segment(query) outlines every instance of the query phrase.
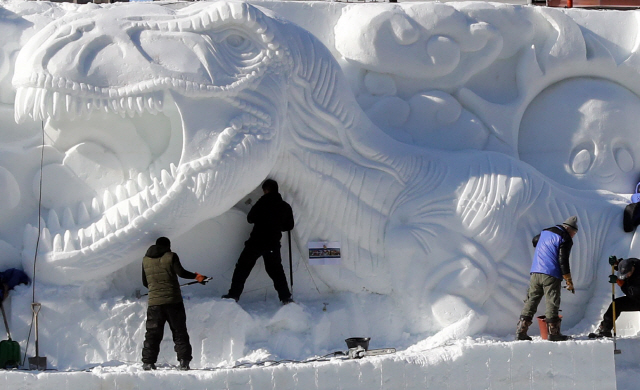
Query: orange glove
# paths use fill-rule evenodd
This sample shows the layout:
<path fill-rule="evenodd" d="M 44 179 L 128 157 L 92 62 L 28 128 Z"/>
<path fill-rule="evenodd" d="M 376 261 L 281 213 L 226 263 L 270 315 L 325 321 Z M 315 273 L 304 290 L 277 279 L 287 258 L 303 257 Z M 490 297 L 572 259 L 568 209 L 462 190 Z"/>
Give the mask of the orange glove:
<path fill-rule="evenodd" d="M 195 278 L 197 282 L 202 283 L 203 283 L 203 282 L 207 277 L 200 274 L 196 272 L 195 275 L 196 273 L 196 278 Z"/>
<path fill-rule="evenodd" d="M 565 288 L 572 293 L 575 294 L 575 289 L 572 280 L 570 272 L 569 274 L 567 274 L 563 275 L 564 281 L 565 279 L 566 284 Z"/>
<path fill-rule="evenodd" d="M 622 287 L 624 285 L 625 281 L 626 280 L 617 279 L 616 284 L 617 282 L 618 286 Z"/>

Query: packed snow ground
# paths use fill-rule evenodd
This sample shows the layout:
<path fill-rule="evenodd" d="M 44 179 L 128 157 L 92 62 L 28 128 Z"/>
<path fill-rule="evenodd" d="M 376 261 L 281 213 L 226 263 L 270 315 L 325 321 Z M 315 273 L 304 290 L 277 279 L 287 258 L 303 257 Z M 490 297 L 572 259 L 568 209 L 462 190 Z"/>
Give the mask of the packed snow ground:
<path fill-rule="evenodd" d="M 612 340 L 586 340 L 586 334 L 575 335 L 577 340 L 556 343 L 541 340 L 535 325 L 530 328 L 533 342 L 513 342 L 511 336 L 503 337 L 489 336 L 459 337 L 454 333 L 443 332 L 422 340 L 412 339 L 406 334 L 395 337 L 397 320 L 386 314 L 384 298 L 364 295 L 319 300 L 303 299 L 298 303 L 281 306 L 273 299 L 237 303 L 216 298 L 204 298 L 185 293 L 189 331 L 194 349 L 193 371 L 178 372 L 170 332 L 166 330 L 158 363 L 158 371 L 146 372 L 141 369 L 140 356 L 144 334 L 145 300 L 132 297 L 113 297 L 109 299 L 71 298 L 71 289 L 65 305 L 56 304 L 49 291 L 39 290 L 43 307 L 40 316 L 40 353 L 48 358 L 48 372 L 15 370 L 0 372 L 3 383 L 13 389 L 85 389 L 89 388 L 140 389 L 174 388 L 189 389 L 505 389 L 539 388 L 612 389 L 624 389 L 636 389 L 640 339 L 630 335 L 635 316 L 622 318 L 618 348 L 624 352 L 614 358 Z M 23 285 L 12 296 L 10 308 L 14 339 L 27 340 L 30 317 L 15 308 L 30 304 L 31 290 Z M 372 337 L 370 349 L 396 347 L 397 353 L 352 360 L 334 352 L 347 352 L 345 337 Z M 356 317 L 349 317 L 354 305 L 364 308 Z M 27 356 L 35 355 L 32 337 Z M 187 291 L 200 285 L 183 288 Z"/>

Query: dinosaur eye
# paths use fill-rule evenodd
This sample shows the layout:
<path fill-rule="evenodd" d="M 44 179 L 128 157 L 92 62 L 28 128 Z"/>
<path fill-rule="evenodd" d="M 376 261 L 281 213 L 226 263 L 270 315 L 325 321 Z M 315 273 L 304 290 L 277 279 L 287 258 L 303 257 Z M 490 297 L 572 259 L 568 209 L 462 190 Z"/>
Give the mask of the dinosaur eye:
<path fill-rule="evenodd" d="M 243 37 L 237 34 L 232 34 L 226 38 L 226 40 L 230 47 L 239 48 L 245 43 L 246 39 Z"/>
<path fill-rule="evenodd" d="M 621 171 L 625 172 L 629 172 L 633 169 L 634 165 L 634 160 L 632 155 L 630 151 L 626 148 L 621 148 L 616 150 L 614 155 L 617 164 Z"/>

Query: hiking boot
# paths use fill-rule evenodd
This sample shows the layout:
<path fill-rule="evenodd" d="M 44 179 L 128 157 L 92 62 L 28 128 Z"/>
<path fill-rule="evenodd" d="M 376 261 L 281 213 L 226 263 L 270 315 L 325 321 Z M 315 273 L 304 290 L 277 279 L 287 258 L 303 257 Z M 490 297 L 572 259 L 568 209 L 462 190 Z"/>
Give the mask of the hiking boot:
<path fill-rule="evenodd" d="M 529 327 L 532 323 L 532 317 L 524 316 L 520 316 L 520 319 L 517 325 L 516 336 L 516 340 L 524 340 L 531 341 L 532 339 L 531 337 L 527 335 L 528 329 Z"/>
<path fill-rule="evenodd" d="M 611 332 L 612 326 L 609 326 L 603 322 L 602 321 L 596 330 L 595 333 L 591 333 L 587 336 L 590 338 L 597 338 L 612 337 L 612 333 Z"/>
<path fill-rule="evenodd" d="M 184 360 L 180 360 L 179 363 L 180 363 L 178 369 L 182 371 L 185 371 L 190 370 L 190 366 L 189 365 L 190 361 L 186 360 L 182 359 Z"/>
<path fill-rule="evenodd" d="M 143 363 L 142 368 L 146 371 L 152 370 L 156 370 L 156 367 L 154 363 Z"/>
<path fill-rule="evenodd" d="M 565 341 L 571 338 L 569 336 L 561 334 L 561 320 L 559 319 L 558 321 L 551 323 L 547 323 L 548 329 L 548 340 L 551 341 Z"/>
<path fill-rule="evenodd" d="M 226 294 L 221 297 L 223 299 L 232 299 L 236 301 L 234 302 L 238 302 L 239 301 L 239 297 L 233 296 L 229 294 Z"/>

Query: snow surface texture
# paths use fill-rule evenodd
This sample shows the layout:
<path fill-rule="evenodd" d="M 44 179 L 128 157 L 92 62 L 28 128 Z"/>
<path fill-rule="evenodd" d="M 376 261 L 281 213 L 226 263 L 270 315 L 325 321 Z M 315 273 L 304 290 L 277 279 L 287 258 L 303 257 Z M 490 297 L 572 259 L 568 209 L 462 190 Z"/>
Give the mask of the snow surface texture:
<path fill-rule="evenodd" d="M 15 2 L 2 3 L 0 49 L 0 185 L 0 268 L 21 266 L 31 274 L 39 229 L 36 297 L 43 302 L 41 351 L 59 368 L 80 367 L 111 360 L 138 361 L 143 329 L 144 304 L 127 304 L 140 284 L 140 258 L 159 235 L 169 236 L 187 269 L 215 277 L 209 285 L 188 287 L 196 307 L 188 307 L 197 360 L 202 366 L 229 363 L 263 350 L 266 355 L 297 359 L 335 349 L 349 336 L 370 335 L 382 346 L 408 346 L 437 333 L 435 341 L 486 333 L 503 336 L 512 333 L 524 299 L 533 249 L 529 240 L 541 230 L 577 214 L 580 228 L 570 257 L 576 294 L 563 295 L 563 327 L 580 333 L 594 328 L 610 299 L 607 257 L 640 255 L 635 236 L 622 233 L 622 212 L 637 181 L 640 149 L 634 139 L 640 92 L 637 12 L 563 10 L 482 3 L 331 4 L 325 3 L 235 3 L 83 5 Z M 216 299 L 228 289 L 235 261 L 250 228 L 244 217 L 266 176 L 276 179 L 296 218 L 293 240 L 294 295 L 303 305 L 277 309 L 257 302 L 277 300 L 270 282 L 259 265 L 253 273 L 239 306 Z M 309 241 L 340 241 L 342 254 L 340 265 L 310 266 L 305 250 Z M 21 288 L 14 294 L 11 315 L 16 340 L 26 340 L 31 293 Z M 84 353 L 77 353 L 77 335 L 83 335 Z M 42 219 L 37 220 L 40 187 L 42 191 Z M 212 332 L 215 324 L 232 328 L 225 332 Z M 173 356 L 165 341 L 163 356 Z M 69 317 L 80 325 L 67 327 Z"/>
<path fill-rule="evenodd" d="M 409 351 L 392 356 L 305 364 L 287 364 L 264 368 L 258 367 L 237 369 L 199 370 L 186 375 L 175 370 L 161 370 L 151 373 L 136 368 L 124 371 L 108 367 L 102 367 L 80 373 L 47 373 L 38 375 L 0 372 L 0 377 L 9 388 L 19 390 L 62 388 L 72 389 L 89 388 L 108 388 L 150 390 L 161 388 L 202 389 L 381 389 L 525 389 L 567 388 L 609 390 L 616 390 L 611 343 L 597 341 L 525 343 L 477 343 L 458 341 L 450 345 L 429 350 L 418 355 Z"/>

